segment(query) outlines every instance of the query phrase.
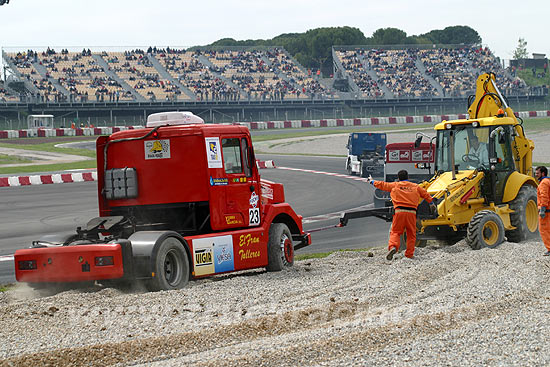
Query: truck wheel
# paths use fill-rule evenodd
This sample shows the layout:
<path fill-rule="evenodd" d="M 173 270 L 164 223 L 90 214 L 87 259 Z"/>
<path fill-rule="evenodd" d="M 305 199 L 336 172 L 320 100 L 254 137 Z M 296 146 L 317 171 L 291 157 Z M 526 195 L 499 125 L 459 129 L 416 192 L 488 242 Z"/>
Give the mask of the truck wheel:
<path fill-rule="evenodd" d="M 507 239 L 512 242 L 520 242 L 536 235 L 538 230 L 538 219 L 537 196 L 537 192 L 535 188 L 529 185 L 523 185 L 520 189 L 515 199 L 510 204 L 510 208 L 514 210 L 510 215 L 511 224 L 517 228 L 506 232 Z"/>
<path fill-rule="evenodd" d="M 269 233 L 268 252 L 268 260 L 267 271 L 281 271 L 283 268 L 293 266 L 294 258 L 294 248 L 292 242 L 292 236 L 290 231 L 286 225 L 282 223 L 273 223 L 270 227 Z"/>
<path fill-rule="evenodd" d="M 354 171 L 353 173 L 351 167 L 351 163 L 349 159 L 346 166 L 346 168 L 348 175 L 355 175 Z"/>
<path fill-rule="evenodd" d="M 173 237 L 167 237 L 160 245 L 157 252 L 156 260 L 154 266 L 154 277 L 148 283 L 148 287 L 151 291 L 168 290 L 180 289 L 186 286 L 189 280 L 189 260 L 185 249 L 182 243 L 177 239 Z"/>
<path fill-rule="evenodd" d="M 483 248 L 494 248 L 504 241 L 504 226 L 500 217 L 492 211 L 488 210 L 482 210 L 475 214 L 468 225 L 466 241 L 472 249 L 477 250 Z"/>

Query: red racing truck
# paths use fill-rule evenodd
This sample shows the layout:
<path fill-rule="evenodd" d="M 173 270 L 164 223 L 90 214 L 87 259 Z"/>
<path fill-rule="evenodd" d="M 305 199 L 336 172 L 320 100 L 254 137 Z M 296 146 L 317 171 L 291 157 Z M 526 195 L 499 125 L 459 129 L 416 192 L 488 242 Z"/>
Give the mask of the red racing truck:
<path fill-rule="evenodd" d="M 96 143 L 97 159 L 99 216 L 89 221 L 86 228 L 78 227 L 74 234 L 47 236 L 33 243 L 31 248 L 17 250 L 14 256 L 16 280 L 38 288 L 50 284 L 98 281 L 104 283 L 130 283 L 141 281 L 152 291 L 184 288 L 189 279 L 248 269 L 265 267 L 270 271 L 277 271 L 293 264 L 294 251 L 311 243 L 310 234 L 303 231 L 302 220 L 285 200 L 283 185 L 261 179 L 254 155 L 250 133 L 246 127 L 235 124 L 205 124 L 202 119 L 188 112 L 166 112 L 149 115 L 146 128 L 122 131 L 98 138 Z"/>

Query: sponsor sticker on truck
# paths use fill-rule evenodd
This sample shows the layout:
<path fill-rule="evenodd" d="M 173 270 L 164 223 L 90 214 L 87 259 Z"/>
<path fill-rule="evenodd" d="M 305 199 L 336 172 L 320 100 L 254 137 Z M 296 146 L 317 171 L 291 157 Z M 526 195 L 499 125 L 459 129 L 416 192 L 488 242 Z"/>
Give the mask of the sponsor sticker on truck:
<path fill-rule="evenodd" d="M 220 144 L 220 139 L 217 137 L 209 137 L 205 139 L 206 149 L 208 164 L 208 168 L 223 168 L 222 162 Z"/>
<path fill-rule="evenodd" d="M 231 235 L 227 235 L 223 236 L 219 236 L 192 240 L 193 250 L 194 271 L 196 276 L 205 275 L 216 273 L 225 272 L 234 270 L 233 241 Z"/>
<path fill-rule="evenodd" d="M 167 140 L 150 140 L 144 142 L 145 150 L 145 160 L 154 159 L 167 159 L 171 158 L 170 153 L 170 140 L 166 139 Z"/>

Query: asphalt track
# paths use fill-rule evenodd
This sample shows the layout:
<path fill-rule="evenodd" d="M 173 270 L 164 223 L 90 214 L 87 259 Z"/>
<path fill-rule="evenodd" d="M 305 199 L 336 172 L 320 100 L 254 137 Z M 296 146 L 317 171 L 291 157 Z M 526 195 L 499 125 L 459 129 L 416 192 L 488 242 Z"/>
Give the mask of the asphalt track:
<path fill-rule="evenodd" d="M 15 282 L 12 260 L 7 260 L 5 256 L 13 254 L 16 249 L 28 247 L 35 240 L 45 234 L 74 232 L 77 226 L 84 226 L 88 220 L 98 215 L 97 208 L 97 190 L 95 182 L 74 183 L 0 188 L 2 219 L 0 223 L 0 272 L 0 284 Z M 290 203 L 296 212 L 304 217 L 304 228 L 308 230 L 337 224 L 340 212 L 367 205 L 372 204 L 372 187 L 364 182 L 346 175 L 343 162 L 345 158 L 273 155 L 257 155 L 259 159 L 265 160 L 272 159 L 277 166 L 293 168 L 300 170 L 275 169 L 266 169 L 261 171 L 262 178 L 284 184 L 286 201 Z M 302 249 L 298 253 L 324 252 L 339 249 L 366 248 L 386 244 L 390 224 L 375 218 L 353 220 L 344 228 L 332 228 L 312 233 L 313 244 L 309 247 Z M 299 170 L 317 171 L 310 172 Z"/>

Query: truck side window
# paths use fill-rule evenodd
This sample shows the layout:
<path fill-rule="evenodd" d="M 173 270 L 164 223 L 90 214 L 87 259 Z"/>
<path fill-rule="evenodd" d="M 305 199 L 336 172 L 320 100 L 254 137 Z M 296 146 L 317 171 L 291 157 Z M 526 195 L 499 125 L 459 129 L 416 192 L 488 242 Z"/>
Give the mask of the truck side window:
<path fill-rule="evenodd" d="M 231 174 L 238 173 L 242 173 L 241 154 L 240 149 L 239 138 L 223 138 L 222 141 L 222 152 L 224 163 L 225 172 Z"/>
<path fill-rule="evenodd" d="M 244 170 L 246 177 L 250 177 L 252 176 L 252 172 L 250 164 L 251 163 L 249 155 L 248 143 L 246 138 L 242 138 L 241 141 L 241 150 L 243 153 L 243 162 Z"/>

